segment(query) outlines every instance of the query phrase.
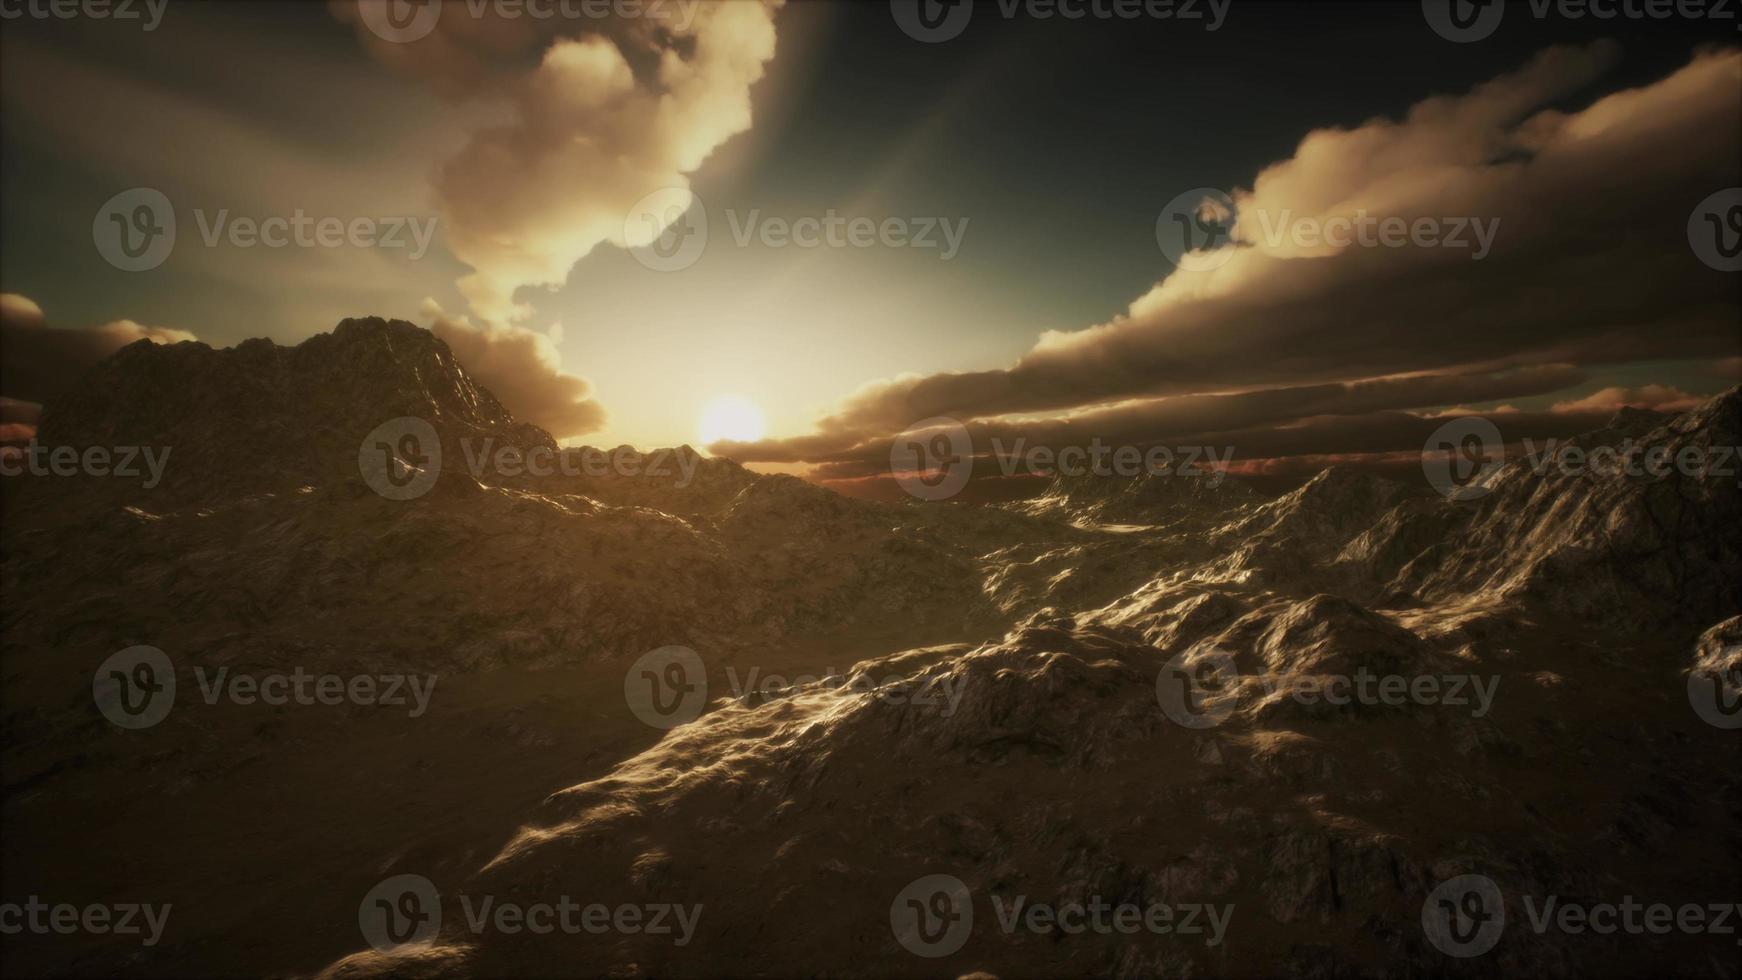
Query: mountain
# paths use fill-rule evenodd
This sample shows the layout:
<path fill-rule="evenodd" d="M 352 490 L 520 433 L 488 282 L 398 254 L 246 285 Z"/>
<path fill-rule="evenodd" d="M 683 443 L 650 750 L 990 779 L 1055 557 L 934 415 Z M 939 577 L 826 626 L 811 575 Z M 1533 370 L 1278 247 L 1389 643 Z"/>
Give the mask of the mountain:
<path fill-rule="evenodd" d="M 172 928 L 149 950 L 119 937 L 9 937 L 9 972 L 154 976 L 319 973 L 338 976 L 663 975 L 1376 975 L 1635 973 L 1673 962 L 1692 975 L 1737 976 L 1707 937 L 1535 933 L 1519 897 L 1725 901 L 1742 871 L 1742 796 L 1733 738 L 1689 706 L 1694 684 L 1738 670 L 1738 487 L 1734 475 L 1543 469 L 1515 458 L 1489 477 L 1480 498 L 1456 501 L 1341 467 L 1273 499 L 1229 478 L 1059 479 L 1037 499 L 998 506 L 879 504 L 680 449 L 557 449 L 545 433 L 517 422 L 431 335 L 399 321 L 350 320 L 297 346 L 132 345 L 97 367 L 76 397 L 47 406 L 39 439 L 48 445 L 172 447 L 162 482 L 33 476 L 8 489 L 0 536 L 5 895 L 123 896 L 173 904 Z M 701 904 L 690 941 L 638 932 L 549 936 L 469 926 L 479 896 L 501 903 Z M 1219 936 L 1001 928 L 1000 912 L 1024 901 L 1232 906 Z M 213 694 L 214 678 L 295 674 L 426 678 L 427 711 L 359 703 L 266 705 Z M 1423 910 L 1438 882 L 1484 874 L 1507 896 L 1508 929 L 1491 955 L 1453 960 L 1423 932 Z M 141 643 L 164 651 L 179 683 L 172 712 L 148 730 L 119 730 L 93 704 L 93 676 L 110 655 Z M 1742 397 L 1733 390 L 1684 415 L 1627 412 L 1577 446 L 1640 444 L 1714 454 L 1736 443 Z M 904 887 L 939 873 L 965 886 L 975 918 L 959 950 L 924 959 L 891 928 Z M 396 875 L 426 876 L 443 898 L 432 944 L 372 951 L 358 921 L 372 887 Z M 695 719 L 665 730 L 634 701 L 648 655 L 676 645 L 694 651 Z M 1315 684 L 1367 676 L 1458 682 L 1462 702 L 1306 697 Z"/>
<path fill-rule="evenodd" d="M 1092 526 L 1097 518 L 1170 524 L 1184 499 L 1206 541 L 1174 567 L 1158 560 L 1148 581 L 1101 608 L 1040 609 L 995 640 L 861 661 L 851 678 L 901 677 L 891 697 L 819 682 L 770 704 L 725 703 L 604 776 L 550 795 L 509 843 L 454 887 L 524 902 L 583 880 L 606 902 L 701 902 L 711 915 L 697 942 L 681 948 L 644 936 L 586 948 L 453 930 L 404 958 L 365 950 L 333 965 L 330 977 L 385 976 L 414 967 L 433 976 L 630 972 L 645 967 L 675 975 L 983 975 L 1636 975 L 1672 961 L 1686 975 L 1736 976 L 1738 962 L 1695 938 L 1535 934 L 1520 896 L 1727 901 L 1742 862 L 1742 780 L 1726 733 L 1701 723 L 1680 691 L 1690 670 L 1738 669 L 1735 541 L 1720 528 L 1738 502 L 1733 474 L 1641 480 L 1615 471 L 1541 477 L 1522 459 L 1503 468 L 1483 502 L 1453 502 L 1337 468 L 1271 502 L 1129 487 L 1105 495 L 1058 484 L 1039 502 L 1012 507 Z M 996 915 L 1020 899 L 1066 907 L 1101 896 L 1140 905 L 1200 902 L 1232 906 L 1229 939 L 1217 945 L 1174 936 L 1001 932 Z M 1480 873 L 1499 885 L 1514 923 L 1491 958 L 1451 960 L 1424 935 L 1421 910 L 1439 881 Z M 882 923 L 908 882 L 938 873 L 963 883 L 976 920 L 966 944 L 937 962 L 914 957 Z M 1227 717 L 1202 731 L 1179 726 L 1157 709 L 1158 684 L 1176 655 L 1202 661 L 1207 651 L 1227 656 L 1238 674 L 1221 693 Z M 1319 679 L 1363 675 L 1466 681 L 1462 707 L 1378 700 L 1337 705 L 1293 696 Z M 1688 414 L 1630 428 L 1646 445 L 1733 445 L 1738 400 L 1735 390 Z M 1118 547 L 1105 541 L 1069 547 L 1079 570 Z M 1639 417 L 1579 442 L 1615 445 Z M 1366 604 L 1409 587 L 1418 591 L 1396 611 Z M 916 695 L 953 691 L 951 710 Z M 1155 510 L 1108 506 L 1148 498 Z M 1732 617 L 1700 633 L 1726 605 Z M 1680 572 L 1660 580 L 1656 560 Z"/>
<path fill-rule="evenodd" d="M 289 490 L 357 475 L 358 445 L 373 428 L 400 417 L 427 421 L 457 460 L 459 439 L 486 439 L 523 449 L 555 445 L 547 432 L 519 422 L 460 366 L 444 342 L 410 323 L 369 318 L 344 320 L 330 333 L 318 334 L 291 348 L 260 338 L 219 350 L 194 341 L 160 345 L 141 339 L 92 368 L 69 395 L 45 407 L 37 438 L 44 446 L 161 447 L 170 451 L 162 483 L 140 499 L 229 500 L 248 493 Z M 136 482 L 107 480 L 102 488 L 110 493 L 137 487 Z"/>

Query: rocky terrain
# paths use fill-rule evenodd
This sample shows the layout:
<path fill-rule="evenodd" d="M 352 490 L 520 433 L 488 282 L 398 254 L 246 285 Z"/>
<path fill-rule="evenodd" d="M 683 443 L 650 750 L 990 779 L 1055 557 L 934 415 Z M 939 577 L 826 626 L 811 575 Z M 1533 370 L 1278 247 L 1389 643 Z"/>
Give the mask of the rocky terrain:
<path fill-rule="evenodd" d="M 5 900 L 173 902 L 161 943 L 120 936 L 7 936 L 8 975 L 659 976 L 1255 976 L 1742 974 L 1735 935 L 1536 932 L 1524 901 L 1734 903 L 1742 876 L 1742 779 L 1736 737 L 1693 709 L 1693 684 L 1742 670 L 1742 488 L 1733 472 L 1642 477 L 1596 467 L 1568 473 L 1511 460 L 1466 501 L 1336 467 L 1275 498 L 1228 479 L 1057 480 L 1041 497 L 1000 507 L 874 504 L 693 452 L 611 452 L 635 471 L 541 475 L 467 464 L 483 441 L 524 454 L 555 446 L 472 381 L 441 342 L 409 324 L 357 319 L 295 347 L 134 344 L 98 367 L 76 398 L 46 407 L 39 439 L 47 445 L 172 447 L 161 484 L 91 476 L 9 478 L 0 541 Z M 406 675 L 436 679 L 427 708 L 202 702 L 202 672 Z M 502 904 L 700 905 L 693 935 L 475 928 L 463 910 L 480 895 Z M 1232 910 L 1218 935 L 1002 927 L 999 911 L 1019 896 L 1029 903 L 1206 904 Z M 177 707 L 154 728 L 122 731 L 92 701 L 92 674 L 110 655 L 139 643 L 162 649 L 176 665 Z M 1707 451 L 1738 444 L 1742 397 L 1735 389 L 1682 416 L 1629 411 L 1576 443 Z M 1507 927 L 1490 952 L 1450 957 L 1425 933 L 1422 910 L 1441 881 L 1483 874 L 1504 894 Z M 649 725 L 628 696 L 644 654 L 674 645 L 696 651 L 705 694 L 689 724 Z M 439 929 L 383 949 L 358 926 L 372 887 L 400 874 L 428 877 L 442 896 Z M 909 884 L 937 874 L 965 888 L 972 927 L 922 955 L 891 923 Z M 442 453 L 386 462 L 397 481 L 430 474 L 425 493 L 395 500 L 365 458 L 378 427 L 408 416 L 429 423 Z M 1459 701 L 1314 699 L 1313 686 L 1360 675 L 1465 680 Z"/>

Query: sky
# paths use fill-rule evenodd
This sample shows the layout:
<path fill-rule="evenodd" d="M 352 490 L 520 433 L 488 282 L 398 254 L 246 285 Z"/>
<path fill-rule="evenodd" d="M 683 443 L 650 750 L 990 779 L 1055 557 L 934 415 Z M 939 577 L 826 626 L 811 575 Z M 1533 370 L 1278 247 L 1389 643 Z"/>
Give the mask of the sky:
<path fill-rule="evenodd" d="M 655 15 L 594 17 L 604 3 L 534 19 L 515 4 L 451 1 L 422 37 L 400 40 L 376 3 L 167 2 L 155 21 L 45 16 L 29 0 L 0 0 L 0 288 L 6 295 L 0 395 L 40 402 L 90 360 L 132 339 L 299 342 L 350 316 L 394 316 L 433 328 L 510 409 L 569 443 L 672 445 L 725 434 L 713 452 L 850 486 L 888 472 L 891 448 L 914 423 L 937 416 L 965 423 L 979 452 L 991 437 L 1239 446 L 1253 471 L 1419 448 L 1424 423 L 1454 408 L 1512 415 L 1507 434 L 1577 430 L 1625 404 L 1680 408 L 1735 383 L 1742 338 L 1737 274 L 1701 261 L 1689 230 L 1710 196 L 1742 183 L 1742 35 L 1734 18 L 1597 18 L 1513 2 L 1489 35 L 1459 44 L 1436 31 L 1430 3 L 1296 4 L 1154 5 L 1172 16 L 1113 16 L 1110 4 L 988 3 L 947 39 L 912 37 L 912 3 L 668 4 Z M 1331 247 L 1266 233 L 1359 214 L 1493 231 L 1488 246 Z M 117 194 L 158 191 L 177 222 L 173 248 L 152 268 L 129 272 L 103 254 Z M 373 238 L 271 247 L 232 237 L 236 223 L 296 216 L 366 224 Z M 1209 268 L 1180 268 L 1173 213 L 1203 206 L 1205 188 L 1237 207 L 1213 220 L 1232 242 Z M 804 248 L 805 221 L 837 223 L 837 238 Z"/>

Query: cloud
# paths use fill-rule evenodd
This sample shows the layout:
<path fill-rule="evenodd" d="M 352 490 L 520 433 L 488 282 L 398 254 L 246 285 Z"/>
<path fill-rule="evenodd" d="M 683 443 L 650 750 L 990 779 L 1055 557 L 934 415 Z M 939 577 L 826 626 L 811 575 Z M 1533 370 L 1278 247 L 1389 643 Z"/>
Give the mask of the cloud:
<path fill-rule="evenodd" d="M 1672 386 L 1649 384 L 1637 387 L 1610 386 L 1575 400 L 1558 402 L 1552 407 L 1556 412 L 1604 411 L 1613 413 L 1623 407 L 1643 408 L 1667 412 L 1683 412 L 1704 403 L 1705 397 L 1690 394 Z"/>
<path fill-rule="evenodd" d="M 1403 376 L 1352 382 L 1255 390 L 1237 393 L 1188 395 L 1136 401 L 1064 415 L 1036 418 L 974 420 L 966 425 L 978 453 L 990 453 L 1019 439 L 1035 445 L 1083 445 L 1095 440 L 1118 445 L 1142 445 L 1162 442 L 1201 445 L 1223 432 L 1283 425 L 1309 417 L 1355 416 L 1463 402 L 1475 403 L 1550 393 L 1584 383 L 1585 373 L 1559 364 L 1499 373 Z M 771 462 L 815 462 L 839 464 L 850 460 L 887 463 L 893 439 L 879 434 L 845 448 L 828 449 L 820 440 L 773 440 L 754 444 L 718 443 L 712 451 L 735 458 Z"/>
<path fill-rule="evenodd" d="M 39 305 L 29 298 L 20 294 L 12 293 L 0 293 L 0 325 L 9 328 L 39 328 L 45 325 L 46 319 Z"/>
<path fill-rule="evenodd" d="M 1742 51 L 1706 51 L 1654 84 L 1605 96 L 1571 113 L 1545 108 L 1589 84 L 1616 58 L 1614 45 L 1548 49 L 1522 68 L 1461 95 L 1429 98 L 1402 118 L 1308 133 L 1291 158 L 1261 170 L 1249 188 L 1234 188 L 1233 245 L 1217 266 L 1171 272 L 1112 322 L 1072 332 L 1048 332 L 1010 368 L 895 378 L 865 386 L 820 419 L 813 434 L 749 446 L 713 447 L 742 461 L 805 461 L 833 465 L 869 460 L 914 421 L 940 415 L 974 422 L 970 430 L 1054 434 L 1105 428 L 1135 442 L 1245 426 L 1241 456 L 1309 452 L 1371 451 L 1319 441 L 1318 434 L 1358 435 L 1351 420 L 1314 427 L 1294 424 L 1302 418 L 1523 397 L 1579 383 L 1578 369 L 1644 360 L 1721 358 L 1738 354 L 1734 279 L 1699 262 L 1685 236 L 1689 213 L 1710 192 L 1733 184 L 1742 148 Z M 1464 228 L 1465 247 L 1305 242 L 1275 230 L 1389 218 Z M 1568 422 L 1523 412 L 1547 436 Z M 1478 222 L 1494 232 L 1483 258 L 1475 259 Z"/>
<path fill-rule="evenodd" d="M 431 320 L 429 330 L 447 344 L 465 370 L 500 399 L 517 420 L 539 426 L 559 440 L 583 435 L 601 428 L 608 416 L 600 404 L 589 397 L 590 385 L 584 378 L 563 372 L 556 338 L 524 327 L 509 325 L 475 324 L 466 318 L 449 316 L 434 300 L 426 300 L 423 311 Z"/>
<path fill-rule="evenodd" d="M 195 335 L 185 330 L 146 326 L 125 318 L 89 328 L 50 328 L 39 305 L 21 294 L 0 294 L 0 394 L 9 399 L 42 404 L 78 380 L 80 374 L 121 348 L 142 339 L 161 344 L 195 340 Z"/>
<path fill-rule="evenodd" d="M 378 58 L 454 97 L 487 96 L 507 104 L 507 119 L 475 131 L 467 144 L 441 166 L 434 183 L 452 251 L 474 269 L 458 285 L 476 314 L 495 324 L 523 320 L 532 309 L 514 296 L 519 287 L 561 285 L 572 266 L 603 241 L 625 248 L 646 245 L 680 212 L 651 214 L 652 225 L 629 219 L 639 200 L 670 188 L 669 202 L 688 206 L 688 178 L 718 146 L 751 126 L 750 90 L 775 52 L 774 0 L 742 2 L 666 6 L 673 16 L 619 20 L 469 16 L 459 4 L 446 7 L 431 35 L 408 43 L 388 43 L 368 30 L 351 2 L 331 5 L 340 18 L 357 22 L 357 33 Z M 523 67 L 529 51 L 538 54 L 533 67 Z"/>

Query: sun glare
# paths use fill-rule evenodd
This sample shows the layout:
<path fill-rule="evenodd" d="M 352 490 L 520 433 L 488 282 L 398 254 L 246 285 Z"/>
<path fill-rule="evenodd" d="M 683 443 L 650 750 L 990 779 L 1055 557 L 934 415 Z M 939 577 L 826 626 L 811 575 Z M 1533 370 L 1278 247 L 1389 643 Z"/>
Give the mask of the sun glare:
<path fill-rule="evenodd" d="M 724 440 L 739 442 L 753 442 L 761 439 L 765 431 L 765 419 L 760 409 L 747 398 L 735 395 L 719 397 L 707 404 L 702 413 L 699 428 L 699 440 L 703 446 Z"/>

